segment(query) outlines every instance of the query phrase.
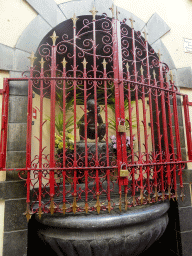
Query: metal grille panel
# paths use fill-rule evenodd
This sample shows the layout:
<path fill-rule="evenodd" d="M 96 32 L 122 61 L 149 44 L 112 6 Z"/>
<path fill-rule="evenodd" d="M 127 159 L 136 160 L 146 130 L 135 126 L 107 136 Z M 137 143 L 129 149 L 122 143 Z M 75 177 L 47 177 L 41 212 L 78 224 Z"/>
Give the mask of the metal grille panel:
<path fill-rule="evenodd" d="M 17 168 L 20 178 L 26 180 L 27 194 L 27 219 L 33 213 L 38 213 L 41 218 L 41 213 L 72 212 L 110 211 L 118 207 L 120 211 L 136 205 L 151 203 L 168 198 L 178 198 L 176 176 L 179 175 L 181 189 L 183 187 L 182 178 L 182 170 L 186 164 L 181 155 L 181 148 L 178 111 L 178 102 L 183 103 L 184 107 L 186 130 L 190 129 L 187 96 L 180 93 L 174 85 L 172 73 L 168 79 L 169 67 L 161 62 L 160 55 L 155 53 L 147 41 L 146 34 L 143 38 L 140 32 L 135 32 L 132 19 L 132 28 L 126 25 L 126 20 L 120 22 L 115 14 L 112 6 L 112 19 L 106 16 L 96 16 L 97 12 L 94 7 L 91 11 L 92 15 L 78 18 L 74 15 L 71 21 L 70 33 L 59 38 L 54 31 L 47 43 L 43 43 L 35 57 L 33 53 L 30 58 L 31 64 L 30 72 L 26 73 L 19 79 L 6 79 L 4 83 L 1 137 L 1 169 L 5 171 L 5 163 L 7 133 L 9 81 L 28 80 L 28 100 L 26 158 L 26 168 Z M 191 134 L 187 132 L 188 154 L 191 160 Z"/>

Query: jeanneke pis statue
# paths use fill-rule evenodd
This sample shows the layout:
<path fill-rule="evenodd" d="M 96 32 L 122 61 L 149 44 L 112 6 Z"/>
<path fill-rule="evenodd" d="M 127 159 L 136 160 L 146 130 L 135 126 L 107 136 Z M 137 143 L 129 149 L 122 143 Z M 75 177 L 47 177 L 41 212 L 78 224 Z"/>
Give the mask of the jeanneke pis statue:
<path fill-rule="evenodd" d="M 97 121 L 98 125 L 97 128 L 97 132 L 99 140 L 99 142 L 102 142 L 103 137 L 104 138 L 106 131 L 106 126 L 103 122 L 103 120 L 100 114 L 100 107 L 95 101 L 94 99 L 91 99 L 87 101 L 87 111 L 88 109 L 87 118 L 87 138 L 88 138 L 94 141 L 96 132 L 95 131 L 95 105 L 96 103 L 97 105 Z M 85 115 L 83 115 L 79 121 L 78 123 L 79 129 L 80 141 L 83 141 L 85 138 Z"/>

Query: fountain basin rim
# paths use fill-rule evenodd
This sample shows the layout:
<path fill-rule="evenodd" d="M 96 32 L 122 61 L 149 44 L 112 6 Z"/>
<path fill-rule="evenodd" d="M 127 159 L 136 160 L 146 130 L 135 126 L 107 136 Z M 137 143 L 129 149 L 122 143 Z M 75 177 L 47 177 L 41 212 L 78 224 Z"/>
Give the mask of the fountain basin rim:
<path fill-rule="evenodd" d="M 170 206 L 170 202 L 168 200 L 152 204 L 148 205 L 137 206 L 129 209 L 125 212 L 121 212 L 114 211 L 110 213 L 101 214 L 91 213 L 90 214 L 78 213 L 76 215 L 68 214 L 65 215 L 57 214 L 52 215 L 48 214 L 43 215 L 40 220 L 37 214 L 36 219 L 41 223 L 50 227 L 62 228 L 67 229 L 101 229 L 106 227 L 110 228 L 117 228 L 123 226 L 123 227 L 128 226 L 132 226 L 136 224 L 143 223 L 157 219 L 163 215 L 167 212 Z"/>

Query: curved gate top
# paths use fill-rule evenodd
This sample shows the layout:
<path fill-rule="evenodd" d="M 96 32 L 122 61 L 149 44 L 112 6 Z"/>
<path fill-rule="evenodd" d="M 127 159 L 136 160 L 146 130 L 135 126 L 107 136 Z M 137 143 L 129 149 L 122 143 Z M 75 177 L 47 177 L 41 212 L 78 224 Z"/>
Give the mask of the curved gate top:
<path fill-rule="evenodd" d="M 166 64 L 161 62 L 160 53 L 156 54 L 148 43 L 146 32 L 142 38 L 141 33 L 134 30 L 134 22 L 131 18 L 132 28 L 126 24 L 126 19 L 118 21 L 118 12 L 111 6 L 112 19 L 105 14 L 98 16 L 95 7 L 90 11 L 92 15 L 88 16 L 73 17 L 59 26 L 64 33 L 61 35 L 51 31 L 43 40 L 36 55 L 32 54 L 30 58 L 31 64 L 30 71 L 21 78 L 17 79 L 6 79 L 4 83 L 3 105 L 1 137 L 1 170 L 8 170 L 5 166 L 7 132 L 8 98 L 9 80 L 28 80 L 27 132 L 26 151 L 26 168 L 18 168 L 19 177 L 26 180 L 27 192 L 27 217 L 36 212 L 41 216 L 42 212 L 46 213 L 80 211 L 110 211 L 117 207 L 121 210 L 137 205 L 149 203 L 168 198 L 177 198 L 177 191 L 176 174 L 180 176 L 180 186 L 183 187 L 182 178 L 182 172 L 185 162 L 182 158 L 181 151 L 177 101 L 181 100 L 184 106 L 186 130 L 190 128 L 187 96 L 180 94 L 174 84 L 172 73 L 168 79 L 169 68 Z M 187 132 L 188 154 L 191 160 L 191 135 Z"/>

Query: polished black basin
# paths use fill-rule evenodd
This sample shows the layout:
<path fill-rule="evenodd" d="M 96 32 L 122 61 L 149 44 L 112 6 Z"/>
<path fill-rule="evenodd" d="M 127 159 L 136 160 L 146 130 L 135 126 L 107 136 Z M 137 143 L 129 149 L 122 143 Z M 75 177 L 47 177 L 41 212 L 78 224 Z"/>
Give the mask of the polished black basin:
<path fill-rule="evenodd" d="M 170 206 L 169 201 L 165 201 L 147 205 L 137 206 L 129 209 L 125 212 L 114 211 L 110 213 L 106 213 L 98 215 L 97 213 L 84 214 L 78 213 L 75 215 L 71 214 L 63 215 L 55 215 L 44 214 L 40 220 L 36 215 L 36 219 L 45 227 L 39 230 L 39 236 L 44 242 L 49 244 L 58 256 L 108 256 L 129 256 L 138 255 L 152 245 L 155 241 L 159 239 L 167 227 L 168 221 L 168 216 L 167 212 Z"/>

